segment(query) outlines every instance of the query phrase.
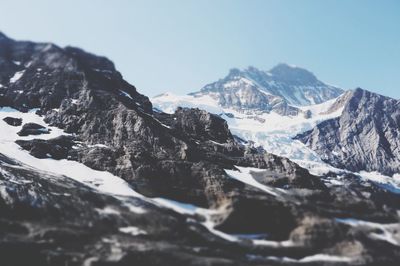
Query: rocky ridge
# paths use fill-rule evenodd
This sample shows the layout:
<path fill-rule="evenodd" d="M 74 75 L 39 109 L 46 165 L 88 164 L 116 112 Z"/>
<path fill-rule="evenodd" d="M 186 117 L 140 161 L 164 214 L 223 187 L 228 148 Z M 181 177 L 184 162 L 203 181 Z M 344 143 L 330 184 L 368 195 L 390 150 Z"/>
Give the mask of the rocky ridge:
<path fill-rule="evenodd" d="M 316 177 L 288 159 L 267 153 L 237 140 L 231 133 L 225 120 L 218 116 L 198 109 L 181 108 L 170 114 L 154 111 L 148 98 L 138 93 L 134 87 L 126 82 L 108 59 L 89 54 L 77 48 L 60 48 L 55 45 L 15 41 L 0 34 L 0 106 L 14 107 L 22 113 L 32 109 L 47 122 L 46 127 L 62 128 L 66 135 L 48 139 L 41 136 L 17 139 L 16 143 L 35 157 L 48 163 L 53 161 L 80 162 L 94 170 L 107 171 L 127 181 L 133 196 L 119 197 L 96 191 L 96 178 L 90 183 L 76 182 L 69 178 L 45 172 L 5 155 L 0 156 L 1 255 L 3 259 L 17 265 L 26 265 L 33 262 L 45 265 L 123 265 L 135 263 L 146 265 L 289 265 L 298 263 L 336 265 L 362 264 L 383 262 L 387 265 L 394 265 L 399 257 L 397 234 L 399 196 L 386 188 L 353 175 Z M 184 204 L 186 211 L 180 214 L 157 204 L 159 198 L 178 201 Z M 367 226 L 354 225 L 350 220 L 369 221 Z M 330 183 L 341 178 L 345 180 L 342 187 Z M 1 121 L 3 130 L 14 126 Z M 393 242 L 387 242 L 385 235 L 393 236 Z M 15 256 L 22 251 L 29 255 L 22 257 Z M 23 118 L 25 125 L 30 122 Z"/>
<path fill-rule="evenodd" d="M 340 100 L 344 105 L 344 109 L 340 117 L 322 122 L 313 129 L 295 137 L 300 140 L 320 155 L 323 160 L 336 167 L 356 172 L 363 171 L 377 171 L 387 175 L 392 175 L 400 172 L 400 101 L 364 90 L 357 89 L 344 96 L 344 100 Z"/>
<path fill-rule="evenodd" d="M 197 97 L 201 96 L 208 95 L 217 100 L 222 107 L 240 110 L 251 110 L 268 112 L 273 111 L 279 114 L 284 115 L 295 116 L 302 111 L 295 106 L 302 106 L 321 103 L 336 97 L 343 93 L 342 89 L 333 86 L 327 85 L 320 81 L 310 72 L 301 68 L 284 64 L 280 64 L 268 71 L 262 71 L 254 67 L 250 67 L 244 70 L 232 69 L 226 77 L 203 87 L 200 91 L 190 94 Z"/>

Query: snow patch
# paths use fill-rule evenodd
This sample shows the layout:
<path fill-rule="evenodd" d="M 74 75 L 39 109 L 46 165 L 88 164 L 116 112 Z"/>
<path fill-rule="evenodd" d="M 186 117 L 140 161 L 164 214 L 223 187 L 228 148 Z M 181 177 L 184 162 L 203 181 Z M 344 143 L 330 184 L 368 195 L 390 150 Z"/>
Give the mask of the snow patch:
<path fill-rule="evenodd" d="M 24 70 L 17 72 L 11 77 L 9 82 L 11 83 L 15 83 L 16 82 L 22 77 L 25 72 L 25 70 Z"/>
<path fill-rule="evenodd" d="M 266 170 L 255 168 L 242 167 L 234 166 L 240 170 L 238 171 L 230 170 L 225 168 L 225 172 L 231 177 L 237 180 L 254 187 L 259 188 L 259 189 L 268 193 L 274 196 L 279 196 L 278 191 L 278 189 L 269 187 L 258 182 L 254 179 L 251 173 L 252 172 L 261 172 Z M 279 191 L 283 193 L 284 192 L 283 190 L 279 190 Z"/>
<path fill-rule="evenodd" d="M 119 90 L 121 94 L 122 95 L 129 98 L 129 99 L 133 100 L 132 96 L 126 92 L 121 90 Z"/>
<path fill-rule="evenodd" d="M 123 233 L 128 234 L 135 236 L 139 235 L 143 235 L 147 234 L 147 232 L 138 228 L 139 227 L 129 226 L 127 227 L 125 227 L 119 228 L 119 231 Z"/>
<path fill-rule="evenodd" d="M 120 212 L 119 211 L 107 206 L 108 207 L 106 207 L 102 209 L 96 208 L 95 210 L 99 213 L 103 215 L 120 215 Z"/>

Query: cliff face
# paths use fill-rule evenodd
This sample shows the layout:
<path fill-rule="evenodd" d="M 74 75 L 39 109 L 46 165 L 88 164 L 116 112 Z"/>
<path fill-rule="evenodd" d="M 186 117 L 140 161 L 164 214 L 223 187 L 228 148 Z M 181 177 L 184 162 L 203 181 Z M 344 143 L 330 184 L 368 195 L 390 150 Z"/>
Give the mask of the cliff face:
<path fill-rule="evenodd" d="M 337 167 L 347 169 L 353 171 L 377 171 L 389 175 L 400 172 L 400 101 L 393 99 L 360 89 L 356 89 L 347 98 L 342 115 L 338 118 L 326 121 L 318 125 L 312 130 L 296 137 L 314 150 L 327 162 Z"/>

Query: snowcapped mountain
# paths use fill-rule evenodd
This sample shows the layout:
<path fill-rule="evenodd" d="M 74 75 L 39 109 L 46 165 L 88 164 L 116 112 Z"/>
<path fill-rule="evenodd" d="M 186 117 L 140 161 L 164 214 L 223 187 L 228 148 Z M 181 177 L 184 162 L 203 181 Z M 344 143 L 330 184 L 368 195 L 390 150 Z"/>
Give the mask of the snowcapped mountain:
<path fill-rule="evenodd" d="M 243 140 L 252 142 L 254 146 L 260 146 L 268 152 L 288 158 L 317 175 L 321 175 L 331 172 L 342 173 L 344 169 L 360 175 L 367 179 L 380 180 L 398 190 L 400 186 L 400 176 L 398 146 L 399 124 L 398 120 L 399 104 L 396 100 L 363 90 L 359 89 L 352 91 L 348 91 L 335 98 L 319 104 L 298 107 L 298 113 L 287 116 L 275 111 L 269 112 L 245 108 L 229 107 L 221 105 L 219 101 L 209 94 L 191 94 L 183 96 L 178 96 L 171 93 L 162 94 L 151 99 L 155 107 L 168 113 L 173 113 L 176 108 L 181 107 L 200 108 L 219 115 L 226 120 L 233 134 Z"/>
<path fill-rule="evenodd" d="M 117 265 L 245 265 L 334 265 L 375 264 L 396 265 L 400 256 L 398 249 L 400 245 L 399 224 L 400 196 L 393 178 L 382 183 L 383 177 L 361 175 L 332 167 L 319 158 L 319 154 L 292 137 L 316 126 L 319 122 L 342 117 L 349 94 L 314 105 L 292 107 L 299 111 L 291 113 L 255 108 L 240 109 L 236 106 L 225 106 L 209 93 L 179 97 L 167 94 L 154 98 L 153 103 L 125 80 L 109 60 L 72 47 L 62 48 L 52 44 L 15 41 L 0 33 L 0 258 L 3 265 Z M 274 96 L 290 106 L 287 97 Z M 285 77 L 291 82 L 295 83 L 296 77 Z M 198 106 L 205 110 L 179 106 Z"/>
<path fill-rule="evenodd" d="M 170 93 L 167 93 L 150 99 L 155 107 L 168 113 L 174 113 L 177 108 L 181 107 L 200 108 L 219 115 L 228 122 L 229 127 L 233 134 L 242 139 L 254 142 L 255 147 L 261 145 L 269 152 L 286 157 L 292 160 L 304 160 L 312 158 L 316 159 L 315 153 L 306 147 L 300 142 L 293 139 L 297 134 L 311 129 L 320 122 L 340 116 L 343 109 L 340 105 L 335 109 L 331 108 L 341 97 L 335 98 L 321 104 L 309 106 L 299 107 L 300 113 L 295 116 L 286 116 L 273 112 L 267 113 L 247 110 L 246 112 L 241 111 L 234 108 L 225 108 L 219 105 L 219 103 L 208 95 L 194 97 L 189 95 L 181 96 L 174 95 Z"/>
<path fill-rule="evenodd" d="M 226 77 L 203 87 L 200 91 L 190 94 L 196 97 L 208 95 L 218 101 L 221 106 L 241 110 L 247 109 L 264 111 L 268 112 L 273 111 L 283 115 L 295 115 L 300 111 L 296 106 L 303 106 L 321 103 L 336 97 L 343 93 L 342 89 L 333 86 L 327 85 L 320 81 L 310 72 L 301 68 L 284 64 L 280 64 L 268 71 L 262 71 L 254 67 L 250 67 L 244 70 L 232 69 Z"/>

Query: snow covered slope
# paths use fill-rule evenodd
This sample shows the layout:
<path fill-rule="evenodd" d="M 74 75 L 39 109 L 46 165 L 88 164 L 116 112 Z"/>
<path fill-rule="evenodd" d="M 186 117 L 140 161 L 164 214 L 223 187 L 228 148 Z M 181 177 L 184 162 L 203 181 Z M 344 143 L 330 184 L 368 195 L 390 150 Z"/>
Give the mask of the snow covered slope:
<path fill-rule="evenodd" d="M 24 113 L 9 107 L 4 107 L 0 109 L 0 130 L 1 134 L 0 141 L 0 152 L 8 157 L 13 158 L 29 166 L 48 172 L 55 174 L 67 176 L 73 179 L 103 192 L 116 195 L 142 197 L 141 195 L 133 191 L 125 181 L 107 172 L 94 170 L 86 166 L 81 163 L 69 160 L 55 160 L 51 158 L 45 159 L 36 158 L 31 155 L 20 147 L 15 141 L 18 139 L 26 140 L 31 139 L 50 139 L 64 135 L 68 135 L 60 129 L 55 127 L 50 127 L 43 121 L 43 117 L 35 114 L 36 109 L 33 109 L 28 112 Z M 23 137 L 17 135 L 17 132 L 21 130 L 22 126 L 12 127 L 2 120 L 6 117 L 22 118 L 23 123 L 35 123 L 51 129 L 50 134 L 43 134 L 39 136 L 35 135 L 31 135 Z"/>
<path fill-rule="evenodd" d="M 291 139 L 299 133 L 309 130 L 321 121 L 340 116 L 342 109 L 340 108 L 332 112 L 327 112 L 337 99 L 333 99 L 321 104 L 301 107 L 301 110 L 308 113 L 308 118 L 302 113 L 296 116 L 288 116 L 280 115 L 274 112 L 267 113 L 247 110 L 243 112 L 234 109 L 221 107 L 216 100 L 207 95 L 196 97 L 188 95 L 182 96 L 174 95 L 170 93 L 166 93 L 151 99 L 155 107 L 167 113 L 173 113 L 177 107 L 188 107 L 204 109 L 212 113 L 218 114 L 228 122 L 230 130 L 237 136 L 245 140 L 253 141 L 255 146 L 263 146 L 268 152 L 285 157 L 300 163 L 301 166 L 303 161 L 312 161 L 322 163 L 318 155 L 299 141 Z"/>
<path fill-rule="evenodd" d="M 331 172 L 343 173 L 344 169 L 338 169 L 322 161 L 321 157 L 314 151 L 298 140 L 293 139 L 296 135 L 314 128 L 318 124 L 329 119 L 336 118 L 342 114 L 344 103 L 348 93 L 345 93 L 338 97 L 320 104 L 298 107 L 301 111 L 298 115 L 294 116 L 281 115 L 275 112 L 266 113 L 262 111 L 248 110 L 241 111 L 236 109 L 221 107 L 217 101 L 208 95 L 197 96 L 191 95 L 178 96 L 171 93 L 165 93 L 151 99 L 154 107 L 168 113 L 173 113 L 177 107 L 181 107 L 200 108 L 219 115 L 226 120 L 232 133 L 240 138 L 250 142 L 250 145 L 261 146 L 267 151 L 274 154 L 288 158 L 303 167 L 309 170 L 312 174 L 321 175 Z M 387 185 L 397 191 L 400 191 L 400 175 L 395 175 L 392 177 L 388 177 L 375 172 L 360 172 L 359 175 L 366 180 L 370 180 Z M 337 180 L 331 182 L 339 184 Z"/>

